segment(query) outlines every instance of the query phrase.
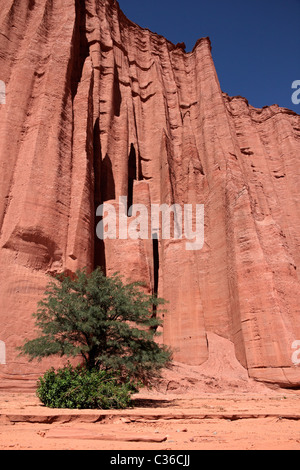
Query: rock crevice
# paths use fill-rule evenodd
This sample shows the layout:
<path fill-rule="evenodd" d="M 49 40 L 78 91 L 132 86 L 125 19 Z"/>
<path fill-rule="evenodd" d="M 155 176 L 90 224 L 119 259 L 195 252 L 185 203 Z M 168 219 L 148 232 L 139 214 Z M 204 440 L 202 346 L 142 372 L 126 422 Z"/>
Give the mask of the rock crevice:
<path fill-rule="evenodd" d="M 244 97 L 230 97 L 221 90 L 212 57 L 210 38 L 201 38 L 189 54 L 183 44 L 175 45 L 160 36 L 129 21 L 114 0 L 47 0 L 27 1 L 5 0 L 0 16 L 0 79 L 7 85 L 6 105 L 0 105 L 0 339 L 6 346 L 6 364 L 0 364 L 0 377 L 25 378 L 48 366 L 47 361 L 38 367 L 17 357 L 16 346 L 34 334 L 31 316 L 44 291 L 50 273 L 73 272 L 78 268 L 102 266 L 108 275 L 119 270 L 126 279 L 144 281 L 148 290 L 169 301 L 164 320 L 162 340 L 173 348 L 175 361 L 196 366 L 205 363 L 209 357 L 207 333 L 211 332 L 233 342 L 236 356 L 252 378 L 295 388 L 300 385 L 300 370 L 292 364 L 292 342 L 300 338 L 299 285 L 300 251 L 300 139 L 300 115 L 276 105 L 256 110 Z M 205 244 L 200 251 L 187 251 L 184 240 L 98 240 L 96 236 L 96 209 L 103 202 L 117 204 L 121 196 L 128 196 L 128 206 L 138 202 L 150 209 L 151 204 L 205 204 Z"/>

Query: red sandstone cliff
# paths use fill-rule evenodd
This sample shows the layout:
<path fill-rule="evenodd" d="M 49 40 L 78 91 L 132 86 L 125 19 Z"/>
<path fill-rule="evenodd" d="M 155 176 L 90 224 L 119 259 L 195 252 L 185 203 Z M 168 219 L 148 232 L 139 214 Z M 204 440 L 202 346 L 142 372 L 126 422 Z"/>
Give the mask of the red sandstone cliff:
<path fill-rule="evenodd" d="M 163 340 L 174 348 L 176 361 L 193 365 L 203 364 L 209 357 L 208 331 L 223 337 L 234 343 L 236 357 L 254 379 L 286 386 L 300 386 L 300 369 L 292 365 L 292 342 L 300 338 L 299 277 L 300 261 L 300 117 L 291 111 L 274 106 L 256 110 L 242 97 L 232 98 L 222 93 L 212 59 L 209 38 L 200 39 L 191 53 L 130 22 L 122 13 L 114 0 L 4 0 L 0 12 L 0 79 L 6 83 L 6 105 L 0 105 L 0 339 L 6 346 L 6 364 L 0 364 L 1 384 L 25 384 L 50 362 L 38 366 L 18 357 L 15 348 L 25 338 L 34 335 L 31 315 L 43 293 L 50 274 L 62 271 L 74 272 L 78 267 L 104 265 L 108 274 L 117 270 L 132 280 L 143 280 L 169 302 L 164 321 Z M 96 207 L 103 201 L 117 202 L 120 195 L 138 203 L 205 204 L 205 245 L 201 251 L 187 251 L 181 240 L 161 240 L 157 246 L 150 240 L 108 240 L 103 244 L 95 237 Z"/>

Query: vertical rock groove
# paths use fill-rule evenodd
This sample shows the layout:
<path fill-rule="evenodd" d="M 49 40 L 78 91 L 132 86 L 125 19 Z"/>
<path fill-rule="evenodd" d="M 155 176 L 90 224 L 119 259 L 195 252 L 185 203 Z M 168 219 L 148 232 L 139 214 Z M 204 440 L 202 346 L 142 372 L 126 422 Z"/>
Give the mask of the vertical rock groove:
<path fill-rule="evenodd" d="M 229 96 L 221 90 L 212 57 L 210 38 L 199 39 L 192 52 L 186 53 L 183 44 L 176 45 L 127 19 L 115 0 L 50 0 L 29 1 L 5 0 L 0 16 L 0 78 L 7 87 L 6 105 L 0 105 L 0 338 L 6 345 L 6 364 L 0 364 L 1 383 L 21 384 L 50 364 L 34 365 L 19 361 L 16 350 L 24 338 L 33 336 L 32 314 L 43 294 L 49 275 L 59 272 L 74 273 L 77 268 L 102 266 L 107 275 L 117 271 L 130 281 L 144 281 L 146 290 L 168 300 L 163 329 L 163 341 L 174 348 L 175 361 L 200 366 L 210 357 L 206 334 L 211 332 L 233 342 L 237 359 L 254 379 L 292 387 L 300 385 L 299 371 L 291 362 L 293 340 L 300 338 L 299 276 L 300 268 L 300 116 L 276 105 L 256 110 L 245 98 Z M 185 240 L 119 239 L 102 241 L 95 236 L 96 208 L 106 200 L 117 208 L 120 196 L 127 196 L 128 208 L 133 204 L 143 204 L 150 214 L 152 204 L 205 205 L 205 243 L 201 251 L 186 251 Z"/>

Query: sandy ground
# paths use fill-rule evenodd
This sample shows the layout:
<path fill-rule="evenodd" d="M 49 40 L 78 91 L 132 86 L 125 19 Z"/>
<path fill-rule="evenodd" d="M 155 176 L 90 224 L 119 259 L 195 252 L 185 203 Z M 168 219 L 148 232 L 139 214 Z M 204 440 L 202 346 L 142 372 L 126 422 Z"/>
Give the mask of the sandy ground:
<path fill-rule="evenodd" d="M 198 368 L 175 363 L 171 370 L 165 372 L 162 379 L 152 391 L 143 390 L 135 397 L 135 405 L 133 409 L 108 411 L 94 410 L 52 410 L 45 407 L 40 403 L 34 392 L 6 391 L 0 383 L 0 450 L 152 450 L 156 451 L 171 450 L 300 450 L 300 391 L 272 389 L 249 378 L 247 373 L 235 358 L 233 347 L 228 341 L 210 334 L 210 359 L 203 365 Z"/>
<path fill-rule="evenodd" d="M 196 398 L 171 397 L 156 399 L 138 396 L 135 408 L 123 411 L 69 410 L 50 410 L 41 405 L 34 393 L 0 393 L 0 450 L 185 450 L 300 450 L 300 393 L 288 391 L 277 391 L 269 395 L 249 394 L 222 395 L 209 394 Z"/>

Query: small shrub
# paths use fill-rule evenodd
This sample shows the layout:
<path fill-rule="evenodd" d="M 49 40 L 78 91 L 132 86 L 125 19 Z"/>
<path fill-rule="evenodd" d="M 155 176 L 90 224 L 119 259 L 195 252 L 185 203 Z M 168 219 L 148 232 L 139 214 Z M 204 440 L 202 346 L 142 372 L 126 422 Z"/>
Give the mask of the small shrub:
<path fill-rule="evenodd" d="M 132 406 L 131 401 L 131 397 L 137 390 L 133 384 L 129 382 L 125 383 L 120 382 L 117 377 L 107 371 L 91 370 L 81 366 L 74 367 L 69 364 L 61 369 L 56 370 L 52 368 L 45 373 L 38 381 L 37 396 L 46 407 L 53 408 L 84 409 L 123 409 Z"/>

